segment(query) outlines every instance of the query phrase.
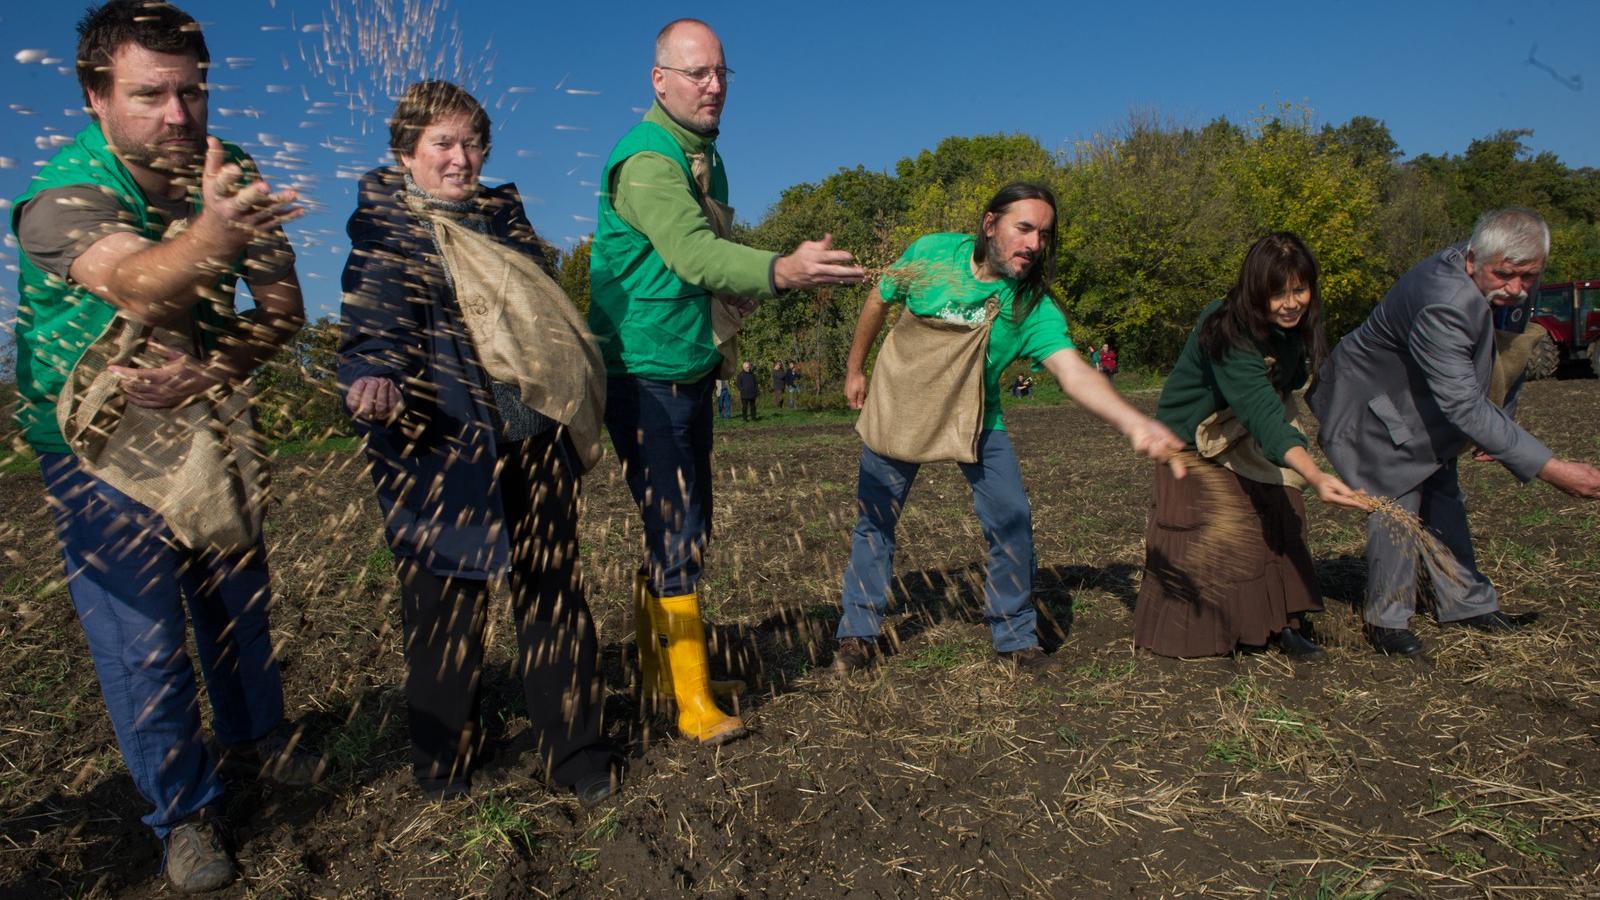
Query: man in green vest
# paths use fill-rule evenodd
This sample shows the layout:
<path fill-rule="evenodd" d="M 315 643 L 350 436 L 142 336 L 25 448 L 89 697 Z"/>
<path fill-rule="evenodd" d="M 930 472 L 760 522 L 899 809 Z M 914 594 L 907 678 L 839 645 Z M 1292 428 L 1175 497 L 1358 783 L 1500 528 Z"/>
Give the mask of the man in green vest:
<path fill-rule="evenodd" d="M 591 248 L 591 302 L 589 321 L 608 366 L 606 422 L 632 495 L 642 509 L 648 561 L 635 585 L 636 632 L 646 696 L 672 696 L 678 704 L 678 729 L 687 737 L 712 745 L 746 733 L 739 718 L 724 714 L 713 699 L 696 587 L 710 527 L 712 407 L 709 396 L 727 353 L 718 348 L 757 303 L 785 291 L 859 282 L 866 276 L 848 252 L 832 249 L 829 235 L 782 256 L 729 241 L 732 220 L 726 175 L 715 142 L 731 77 L 719 39 L 703 21 L 680 18 L 658 33 L 651 78 L 656 100 L 648 114 L 619 141 L 605 164 L 597 228 Z"/>
<path fill-rule="evenodd" d="M 215 818 L 225 793 L 217 770 L 241 768 L 279 783 L 310 783 L 321 763 L 282 734 L 283 694 L 268 627 L 269 584 L 263 545 L 238 554 L 182 546 L 163 517 L 95 476 L 70 448 L 57 424 L 56 405 L 67 379 L 90 345 L 117 324 L 153 329 L 139 360 L 115 367 L 125 407 L 169 411 L 218 388 L 238 384 L 297 332 L 304 319 L 301 294 L 281 222 L 299 213 L 292 190 L 274 194 L 239 150 L 207 136 L 206 45 L 195 19 L 168 4 L 113 0 L 85 15 L 78 28 L 77 73 L 94 120 L 48 161 L 13 207 L 12 226 L 21 247 L 17 341 L 18 424 L 39 459 L 65 562 L 68 589 L 85 635 L 120 749 L 138 790 L 154 807 L 144 820 L 164 843 L 166 877 L 182 892 L 215 889 L 235 876 Z M 215 752 L 203 741 L 193 666 L 185 649 L 187 605 L 214 715 Z M 242 272 L 256 309 L 236 316 L 231 291 Z"/>

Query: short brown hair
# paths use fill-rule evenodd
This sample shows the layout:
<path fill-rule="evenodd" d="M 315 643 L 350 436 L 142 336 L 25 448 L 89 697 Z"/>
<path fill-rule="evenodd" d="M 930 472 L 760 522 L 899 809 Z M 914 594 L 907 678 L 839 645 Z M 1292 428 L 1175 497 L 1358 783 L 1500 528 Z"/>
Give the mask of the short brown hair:
<path fill-rule="evenodd" d="M 90 93 L 105 95 L 111 88 L 111 60 L 117 49 L 128 43 L 134 43 L 152 52 L 195 55 L 203 72 L 209 67 L 209 53 L 200 27 L 194 18 L 172 4 L 155 0 L 111 0 L 98 7 L 91 7 L 77 24 L 79 39 L 76 56 L 76 72 L 87 105 Z"/>
<path fill-rule="evenodd" d="M 457 114 L 468 115 L 471 126 L 481 141 L 486 156 L 490 146 L 490 118 L 479 102 L 468 92 L 454 83 L 441 80 L 417 82 L 406 89 L 389 120 L 390 132 L 390 149 L 397 156 L 401 154 L 412 155 L 423 130 L 440 119 Z"/>

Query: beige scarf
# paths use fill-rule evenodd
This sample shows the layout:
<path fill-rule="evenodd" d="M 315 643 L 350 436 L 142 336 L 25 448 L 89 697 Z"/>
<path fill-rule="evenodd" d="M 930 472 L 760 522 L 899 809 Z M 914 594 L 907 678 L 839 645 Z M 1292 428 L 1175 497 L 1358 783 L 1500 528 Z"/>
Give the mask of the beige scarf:
<path fill-rule="evenodd" d="M 217 387 L 174 408 L 150 409 L 128 404 L 118 376 L 108 366 L 159 366 L 166 360 L 144 352 L 148 341 L 188 353 L 196 352 L 192 336 L 164 329 L 152 329 L 118 313 L 70 371 L 56 404 L 56 418 L 65 440 L 85 471 L 160 515 L 179 544 L 194 550 L 231 553 L 249 550 L 257 543 L 269 498 L 269 477 L 262 439 L 253 422 L 250 396 L 246 388 Z"/>
<path fill-rule="evenodd" d="M 990 330 L 999 307 L 993 297 L 987 302 L 983 321 L 972 323 L 917 316 L 905 308 L 879 351 L 870 382 L 867 398 L 855 428 L 865 444 L 878 455 L 906 462 L 921 463 L 947 460 L 966 463 L 977 461 L 977 443 L 984 415 L 984 371 Z"/>
<path fill-rule="evenodd" d="M 1264 484 L 1279 484 L 1297 490 L 1305 489 L 1307 482 L 1300 474 L 1289 468 L 1277 466 L 1266 458 L 1257 439 L 1250 434 L 1231 408 L 1224 408 L 1201 421 L 1196 427 L 1195 444 L 1199 455 L 1226 468 L 1244 478 Z M 1304 436 L 1306 430 L 1300 422 L 1301 412 L 1293 393 L 1282 395 L 1285 419 Z M 1277 362 L 1271 357 L 1265 357 L 1269 380 Z"/>
<path fill-rule="evenodd" d="M 716 295 L 712 297 L 711 308 L 713 335 L 717 350 L 722 358 L 718 377 L 729 379 L 736 377 L 739 370 L 737 343 L 737 335 L 743 324 L 743 317 L 737 308 L 741 298 L 724 295 Z M 686 153 L 696 185 L 700 204 L 715 235 L 724 240 L 731 239 L 734 220 L 734 209 L 719 202 L 711 196 L 711 163 L 706 153 Z"/>
<path fill-rule="evenodd" d="M 492 379 L 518 388 L 522 403 L 567 427 L 584 472 L 600 459 L 602 419 L 605 396 L 604 364 L 596 341 L 572 301 L 532 258 L 454 221 L 449 215 L 431 215 L 437 243 L 454 285 L 455 297 L 481 363 Z M 429 215 L 419 203 L 410 205 L 418 215 Z"/>

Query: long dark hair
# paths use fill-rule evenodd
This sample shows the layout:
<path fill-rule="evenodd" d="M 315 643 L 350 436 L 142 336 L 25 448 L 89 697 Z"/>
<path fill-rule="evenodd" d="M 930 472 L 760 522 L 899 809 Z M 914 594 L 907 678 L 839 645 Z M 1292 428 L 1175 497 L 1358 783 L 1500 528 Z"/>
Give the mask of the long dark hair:
<path fill-rule="evenodd" d="M 1227 294 L 1220 309 L 1203 323 L 1197 340 L 1205 356 L 1220 362 L 1231 350 L 1247 348 L 1268 338 L 1270 334 L 1270 300 L 1296 282 L 1310 289 L 1310 299 L 1295 330 L 1305 344 L 1313 372 L 1327 353 L 1322 326 L 1322 308 L 1318 263 L 1298 235 L 1287 232 L 1275 232 L 1256 241 L 1246 255 L 1237 280 Z"/>
<path fill-rule="evenodd" d="M 974 263 L 982 265 L 987 257 L 989 239 L 984 229 L 985 220 L 992 215 L 997 223 L 1013 203 L 1024 200 L 1038 200 L 1047 203 L 1053 216 L 1049 228 L 1043 230 L 1043 239 L 1038 256 L 1024 277 L 1018 281 L 1017 294 L 1012 307 L 1012 320 L 1019 322 L 1026 318 L 1040 299 L 1045 296 L 1056 275 L 1057 219 L 1057 202 L 1054 194 L 1046 185 L 1032 182 L 1013 182 L 1001 188 L 989 201 L 980 215 L 974 248 Z"/>

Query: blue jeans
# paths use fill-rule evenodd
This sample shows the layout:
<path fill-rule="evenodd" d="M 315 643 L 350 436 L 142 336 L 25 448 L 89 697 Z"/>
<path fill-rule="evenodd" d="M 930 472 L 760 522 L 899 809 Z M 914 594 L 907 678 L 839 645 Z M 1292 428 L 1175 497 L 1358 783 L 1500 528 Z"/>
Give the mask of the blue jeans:
<path fill-rule="evenodd" d="M 731 393 L 725 389 L 717 394 L 717 402 L 720 418 L 725 419 L 731 419 L 732 400 Z"/>
<path fill-rule="evenodd" d="M 122 755 L 140 794 L 155 807 L 143 820 L 163 839 L 173 825 L 221 799 L 224 790 L 202 738 L 195 673 L 185 647 L 185 605 L 192 624 L 219 742 L 238 745 L 266 736 L 283 717 L 282 685 L 268 627 L 269 582 L 264 545 L 240 556 L 195 552 L 177 545 L 160 516 L 81 469 L 71 454 L 40 454 L 40 464 L 65 563 L 68 590 L 84 633 Z"/>
<path fill-rule="evenodd" d="M 1031 596 L 1035 562 L 1030 509 L 1012 444 L 1005 430 L 985 430 L 979 435 L 977 463 L 959 465 L 973 492 L 974 508 L 989 546 L 984 596 L 986 621 L 991 628 L 993 644 L 998 653 L 1037 647 L 1036 615 Z M 887 607 L 898 519 L 920 466 L 884 457 L 863 447 L 858 482 L 859 520 L 852 533 L 851 555 L 843 583 L 843 612 L 836 637 L 876 639 Z"/>
<path fill-rule="evenodd" d="M 632 497 L 641 508 L 651 588 L 661 597 L 677 596 L 694 592 L 702 570 L 702 555 L 711 531 L 712 493 L 711 453 L 713 424 L 710 399 L 714 378 L 710 375 L 692 384 L 675 384 L 628 376 L 608 378 L 605 421 Z"/>

